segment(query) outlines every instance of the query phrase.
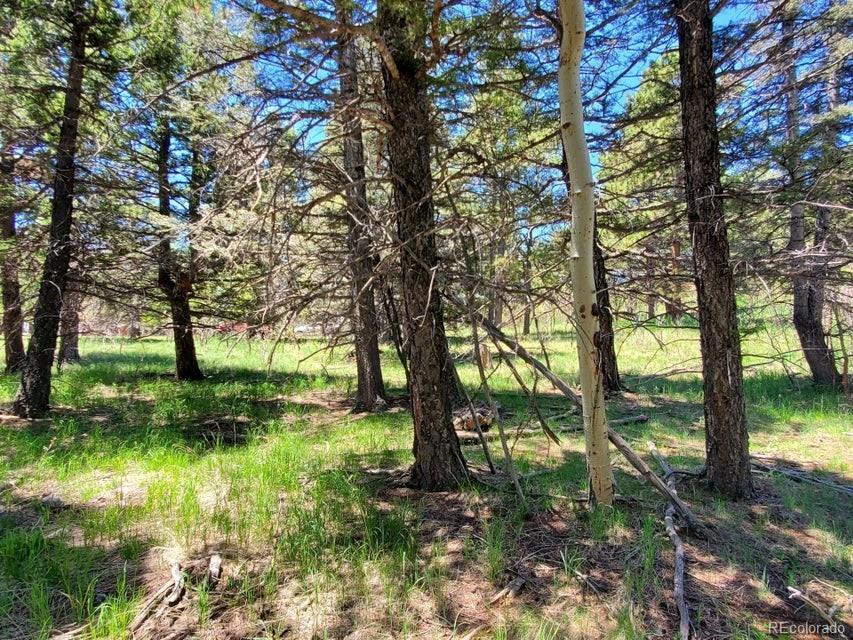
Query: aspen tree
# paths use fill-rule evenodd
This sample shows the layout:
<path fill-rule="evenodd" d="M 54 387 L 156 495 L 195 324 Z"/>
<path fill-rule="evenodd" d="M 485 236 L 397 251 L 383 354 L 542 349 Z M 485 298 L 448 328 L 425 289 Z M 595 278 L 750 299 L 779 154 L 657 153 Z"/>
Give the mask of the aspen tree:
<path fill-rule="evenodd" d="M 586 444 L 591 489 L 590 496 L 598 503 L 610 505 L 613 500 L 613 485 L 609 456 L 602 376 L 598 347 L 599 326 L 593 254 L 595 211 L 595 201 L 592 172 L 588 148 L 584 132 L 583 108 L 581 96 L 580 65 L 585 36 L 584 8 L 582 0 L 561 0 L 562 33 L 558 77 L 562 140 L 565 151 L 571 190 L 572 226 L 571 243 L 571 268 Z"/>

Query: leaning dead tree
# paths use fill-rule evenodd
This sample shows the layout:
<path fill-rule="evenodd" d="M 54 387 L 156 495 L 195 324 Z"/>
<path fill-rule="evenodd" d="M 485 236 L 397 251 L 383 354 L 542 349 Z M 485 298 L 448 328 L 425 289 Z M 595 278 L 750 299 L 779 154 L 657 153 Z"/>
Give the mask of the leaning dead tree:
<path fill-rule="evenodd" d="M 585 34 L 585 20 L 582 0 L 561 0 L 562 33 L 558 76 L 561 125 L 560 129 L 564 146 L 571 189 L 572 226 L 570 259 L 573 291 L 574 311 L 582 395 L 582 405 L 586 439 L 586 450 L 590 476 L 591 494 L 597 502 L 609 505 L 613 503 L 613 486 L 609 455 L 605 415 L 604 392 L 598 344 L 600 339 L 599 308 L 597 304 L 593 254 L 594 244 L 595 198 L 591 165 L 584 130 L 583 107 L 581 95 L 580 66 Z"/>

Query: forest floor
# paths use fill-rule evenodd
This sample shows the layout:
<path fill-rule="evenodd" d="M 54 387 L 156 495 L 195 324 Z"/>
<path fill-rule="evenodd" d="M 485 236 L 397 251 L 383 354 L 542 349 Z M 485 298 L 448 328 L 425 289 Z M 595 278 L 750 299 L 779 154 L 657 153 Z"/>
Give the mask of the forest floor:
<path fill-rule="evenodd" d="M 504 364 L 489 379 L 503 410 L 527 500 L 521 503 L 503 474 L 489 476 L 479 446 L 464 445 L 475 479 L 457 493 L 424 494 L 404 487 L 404 473 L 411 460 L 411 417 L 400 405 L 378 415 L 350 414 L 348 400 L 355 366 L 344 351 L 309 356 L 321 346 L 313 342 L 280 344 L 270 359 L 271 343 L 210 339 L 198 345 L 206 380 L 194 384 L 173 381 L 170 342 L 156 338 L 135 341 L 83 340 L 81 365 L 67 366 L 54 380 L 52 419 L 35 421 L 0 419 L 0 638 L 336 638 L 380 640 L 386 638 L 676 638 L 679 623 L 673 593 L 673 549 L 663 525 L 664 503 L 618 454 L 613 457 L 619 493 L 627 498 L 612 509 L 589 510 L 579 498 L 587 489 L 580 418 L 542 379 L 536 383 L 540 405 L 552 428 L 563 430 L 559 446 L 537 432 L 516 434 L 520 426 L 535 427 L 529 405 Z M 821 637 L 802 625 L 823 623 L 817 607 L 853 629 L 853 497 L 830 486 L 797 481 L 767 468 L 793 469 L 842 486 L 853 484 L 851 406 L 841 394 L 813 389 L 797 367 L 762 364 L 791 337 L 774 327 L 747 341 L 747 399 L 752 453 L 762 456 L 753 499 L 736 503 L 714 496 L 698 481 L 681 483 L 679 493 L 716 532 L 709 542 L 681 532 L 686 546 L 686 595 L 694 638 Z M 610 418 L 646 413 L 649 421 L 616 427 L 654 469 L 650 441 L 678 468 L 698 468 L 705 457 L 695 329 L 662 329 L 630 333 L 620 344 L 621 367 L 631 391 L 608 402 Z M 568 335 L 555 335 L 547 343 L 552 368 L 576 385 L 575 346 Z M 382 361 L 390 390 L 400 395 L 405 383 L 392 349 L 386 346 Z M 171 568 L 181 567 L 184 592 L 151 597 L 172 580 Z M 18 379 L 0 377 L 0 403 L 9 403 Z M 469 389 L 477 389 L 476 368 L 463 362 L 459 372 Z M 789 586 L 801 590 L 814 604 L 789 598 Z M 222 563 L 218 580 L 209 576 L 210 561 Z M 801 624 L 781 636 L 773 624 Z M 507 585 L 520 586 L 515 593 L 493 599 Z M 459 338 L 450 347 L 463 356 L 466 341 Z M 675 368 L 684 372 L 666 377 L 651 375 Z"/>

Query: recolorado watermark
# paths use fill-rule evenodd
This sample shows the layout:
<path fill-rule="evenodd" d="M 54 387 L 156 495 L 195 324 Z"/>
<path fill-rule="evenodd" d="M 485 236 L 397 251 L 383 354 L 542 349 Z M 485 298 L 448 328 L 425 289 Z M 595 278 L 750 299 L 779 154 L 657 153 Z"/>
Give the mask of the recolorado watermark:
<path fill-rule="evenodd" d="M 844 624 L 839 622 L 827 623 L 811 623 L 778 621 L 772 621 L 768 623 L 768 629 L 769 633 L 778 635 L 781 634 L 816 634 L 821 635 L 846 637 L 846 628 Z"/>

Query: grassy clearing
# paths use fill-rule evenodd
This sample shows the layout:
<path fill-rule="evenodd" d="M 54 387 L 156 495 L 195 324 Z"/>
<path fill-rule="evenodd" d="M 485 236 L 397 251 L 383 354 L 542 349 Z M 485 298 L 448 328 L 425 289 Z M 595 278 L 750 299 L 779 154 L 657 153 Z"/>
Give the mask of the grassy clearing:
<path fill-rule="evenodd" d="M 517 438 L 513 449 L 532 500 L 520 505 L 510 492 L 475 483 L 456 494 L 429 496 L 401 488 L 395 480 L 411 459 L 411 420 L 399 408 L 374 417 L 350 415 L 345 399 L 353 384 L 354 366 L 342 351 L 303 360 L 322 346 L 311 342 L 283 345 L 270 357 L 271 344 L 208 341 L 199 347 L 207 381 L 181 384 L 164 376 L 172 367 L 170 343 L 156 338 L 133 342 L 84 340 L 84 365 L 68 367 L 55 379 L 54 416 L 50 421 L 5 421 L 0 427 L 0 637 L 48 638 L 54 631 L 80 627 L 82 638 L 123 638 L 142 601 L 169 578 L 169 561 L 179 560 L 187 575 L 187 594 L 175 615 L 153 618 L 142 631 L 153 638 L 184 629 L 187 637 L 450 638 L 480 627 L 481 638 L 620 638 L 673 637 L 676 623 L 671 595 L 672 552 L 660 522 L 661 502 L 616 459 L 618 490 L 641 501 L 591 512 L 559 496 L 574 496 L 587 488 L 581 435 L 567 435 L 559 447 L 538 436 Z M 851 589 L 851 501 L 828 489 L 770 474 L 759 477 L 760 494 L 749 503 L 729 503 L 707 494 L 700 485 L 685 485 L 681 494 L 722 532 L 712 545 L 688 539 L 688 594 L 697 636 L 764 637 L 769 620 L 815 619 L 786 600 L 787 585 L 804 587 L 828 608 Z M 642 411 L 652 420 L 622 429 L 640 451 L 650 439 L 679 466 L 697 466 L 704 455 L 700 384 L 694 372 L 659 379 L 650 373 L 698 366 L 694 329 L 661 329 L 626 335 L 620 347 L 621 366 L 633 391 L 610 403 L 612 417 Z M 814 389 L 778 366 L 748 368 L 747 388 L 752 450 L 839 482 L 850 483 L 850 410 L 841 396 Z M 530 409 L 505 366 L 489 379 L 514 428 L 531 422 Z M 547 343 L 554 370 L 575 383 L 575 348 L 570 336 L 557 334 Z M 530 375 L 554 427 L 576 422 L 564 400 Z M 785 337 L 756 331 L 747 342 L 748 363 L 763 360 Z M 487 607 L 492 595 L 518 575 L 526 580 L 518 596 Z M 224 577 L 215 585 L 205 577 L 206 560 L 214 549 L 224 556 Z M 387 382 L 399 392 L 404 380 L 390 347 L 383 360 Z M 0 401 L 9 401 L 18 381 L 0 378 Z M 460 365 L 461 378 L 473 389 L 478 376 L 471 364 Z M 477 447 L 465 448 L 474 466 L 483 462 Z M 462 354 L 466 342 L 460 337 L 451 348 Z"/>

